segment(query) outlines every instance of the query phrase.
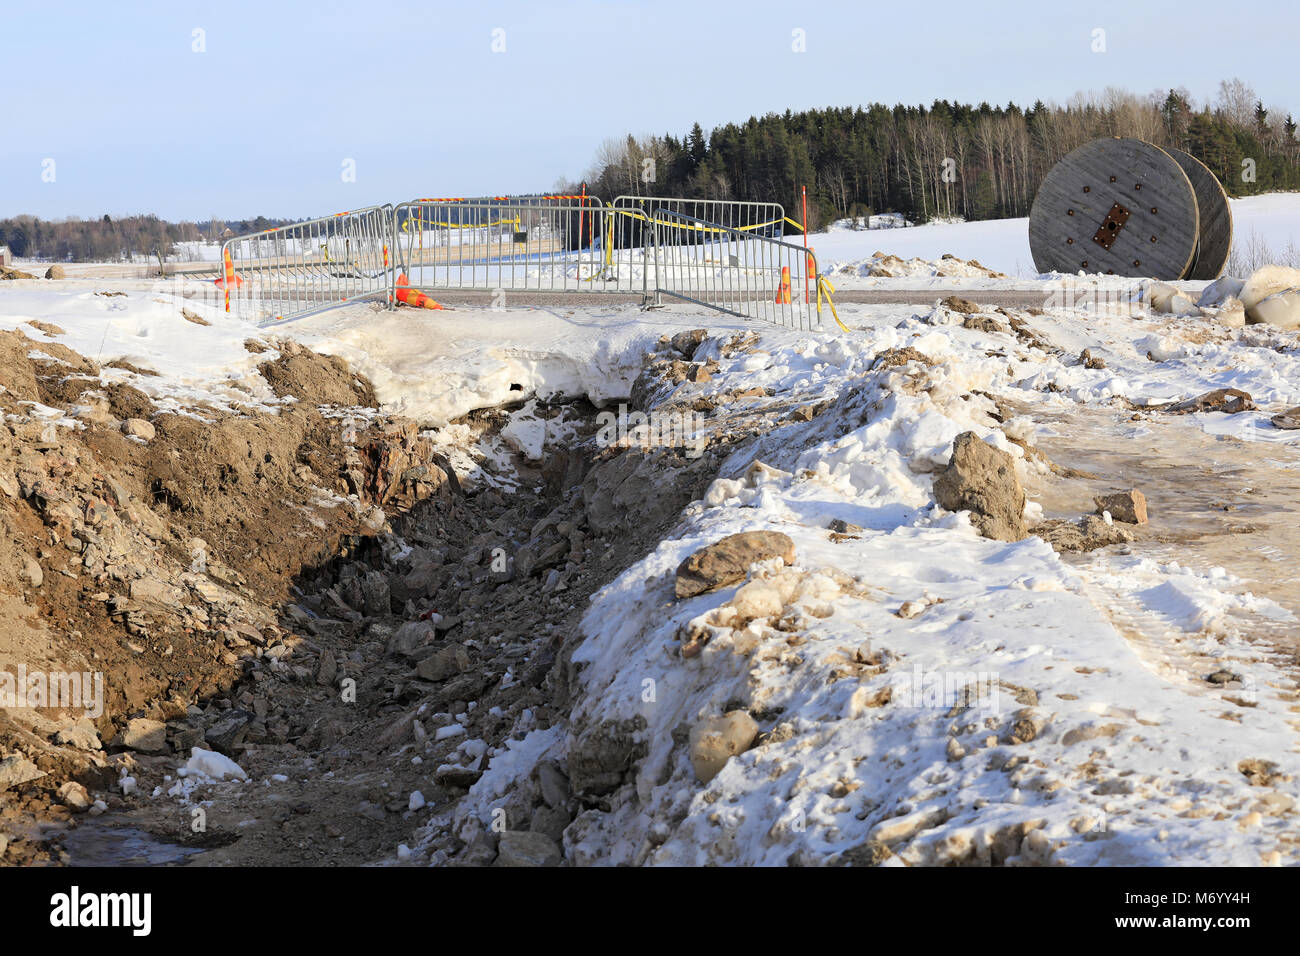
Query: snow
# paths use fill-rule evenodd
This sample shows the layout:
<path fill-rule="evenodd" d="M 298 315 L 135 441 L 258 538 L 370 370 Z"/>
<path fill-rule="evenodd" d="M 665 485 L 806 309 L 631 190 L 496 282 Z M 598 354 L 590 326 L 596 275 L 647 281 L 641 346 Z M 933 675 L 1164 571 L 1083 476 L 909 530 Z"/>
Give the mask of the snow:
<path fill-rule="evenodd" d="M 230 779 L 247 780 L 249 775 L 232 759 L 217 752 L 194 747 L 191 752 L 191 756 L 184 766 L 178 769 L 178 776 L 206 782 Z"/>
<path fill-rule="evenodd" d="M 865 261 L 878 251 L 908 259 L 939 260 L 946 252 L 964 259 L 976 258 L 984 266 L 1018 279 L 1037 277 L 1028 240 L 1028 218 L 928 224 L 902 229 L 878 230 L 835 229 L 827 233 L 809 235 L 809 242 L 815 247 L 820 271 L 831 273 L 837 286 L 847 288 L 870 287 L 915 287 L 914 279 L 903 283 L 888 279 L 855 281 L 839 274 L 839 268 Z M 1300 194 L 1282 193 L 1230 200 L 1236 243 L 1247 246 L 1255 237 L 1279 256 L 1290 247 L 1300 247 Z"/>
<path fill-rule="evenodd" d="M 346 358 L 374 381 L 385 409 L 411 415 L 464 455 L 469 431 L 447 423 L 473 409 L 515 402 L 504 442 L 532 459 L 565 435 L 565 421 L 541 418 L 538 403 L 565 396 L 605 404 L 627 396 L 647 351 L 671 332 L 707 326 L 705 350 L 720 363 L 701 395 L 764 387 L 781 415 L 794 404 L 832 403 L 822 415 L 742 442 L 666 538 L 593 598 L 582 623 L 580 689 L 570 723 L 525 733 L 496 752 L 465 740 L 461 756 L 486 769 L 464 804 L 486 824 L 498 798 L 542 759 L 564 760 L 572 727 L 641 718 L 645 755 L 607 812 L 585 812 L 565 835 L 567 855 L 578 864 L 812 863 L 870 842 L 892 846 L 908 864 L 1003 856 L 1011 863 L 1255 865 L 1291 856 L 1293 819 L 1266 809 L 1293 799 L 1300 762 L 1290 709 L 1297 684 L 1292 657 L 1251 636 L 1270 624 L 1295 632 L 1300 622 L 1241 569 L 1152 557 L 1136 544 L 1066 561 L 1038 537 L 1011 544 L 979 538 L 965 513 L 944 512 L 931 488 L 959 433 L 969 430 L 1013 456 L 1026 477 L 1039 468 L 1013 440 L 1049 438 L 1081 411 L 1124 411 L 1109 427 L 1116 443 L 1208 435 L 1250 446 L 1261 468 L 1300 471 L 1300 433 L 1271 428 L 1269 414 L 1300 403 L 1298 334 L 1256 326 L 1232 330 L 1202 318 L 1153 315 L 1129 293 L 1133 282 L 1088 280 L 1088 288 L 1120 291 L 1094 309 L 1059 300 L 1025 322 L 1051 347 L 1040 349 L 1009 333 L 971 330 L 943 310 L 841 305 L 850 333 L 789 332 L 682 306 L 647 313 L 633 307 L 463 309 L 425 313 L 350 306 L 282 325 L 274 332 Z M 104 297 L 98 282 L 0 283 L 0 328 L 19 328 L 38 343 L 60 342 L 104 363 L 118 357 L 161 373 L 150 377 L 108 368 L 161 403 L 278 406 L 255 367 L 276 353 L 249 354 L 242 342 L 267 333 L 200 304 L 185 305 L 211 325 L 182 320 L 183 297 L 145 282 L 113 283 L 128 295 Z M 836 231 L 813 240 L 825 268 L 862 261 L 876 251 L 935 260 L 946 251 L 1017 276 L 1012 280 L 924 276 L 889 281 L 845 276 L 858 285 L 1055 289 L 1031 275 L 1024 219 L 867 232 Z M 740 585 L 679 602 L 671 596 L 675 567 L 694 550 L 732 532 L 777 529 L 795 540 L 795 568 L 759 567 L 752 575 L 784 596 L 789 629 L 717 627 L 697 658 L 681 657 L 682 637 L 725 611 Z M 759 716 L 770 741 L 733 758 L 707 786 L 698 785 L 677 729 L 720 713 L 737 699 Z M 1300 195 L 1234 200 L 1238 237 L 1257 230 L 1277 250 L 1296 237 Z M 1129 418 L 1128 411 L 1229 386 L 1250 392 L 1260 412 Z M 197 781 L 248 778 L 229 758 L 196 748 L 179 775 L 180 797 Z M 885 348 L 921 351 L 936 363 L 873 369 Z M 1254 787 L 1237 765 L 1248 759 L 1273 761 L 1281 778 Z M 719 345 L 740 330 L 760 333 L 755 349 L 724 358 Z M 837 517 L 865 529 L 837 542 L 825 529 Z M 990 394 L 1016 406 L 1016 416 L 1002 423 Z M 1219 667 L 1241 680 L 1211 686 L 1203 677 Z M 438 741 L 466 734 L 455 722 L 433 732 Z M 27 321 L 53 322 L 66 333 L 46 336 Z M 1036 725 L 1032 740 L 1011 739 L 1021 721 Z M 1089 369 L 1076 358 L 1085 347 L 1106 366 Z M 963 687 L 972 695 L 966 710 L 952 706 Z"/>
<path fill-rule="evenodd" d="M 996 445 L 1008 445 L 975 388 L 1043 403 L 1026 385 L 1043 377 L 1069 385 L 1067 402 L 1104 401 L 1090 380 L 1104 376 L 1010 342 L 1005 334 L 931 328 L 918 318 L 891 325 L 853 315 L 869 334 L 816 339 L 782 331 L 763 334 L 767 365 L 727 360 L 711 385 L 719 391 L 755 383 L 810 397 L 859 393 L 791 438 L 754 443 L 734 453 L 721 475 L 739 483 L 738 493 L 690 505 L 674 534 L 592 599 L 574 663 L 586 667 L 574 722 L 586 726 L 641 717 L 646 754 L 634 773 L 634 798 L 613 801 L 612 813 L 584 815 L 565 836 L 575 863 L 782 865 L 793 859 L 811 861 L 873 841 L 896 844 L 910 863 L 950 862 L 989 851 L 1016 821 L 1039 820 L 1043 838 L 1025 842 L 1010 861 L 1132 865 L 1195 861 L 1250 866 L 1270 857 L 1283 821 L 1248 817 L 1262 792 L 1237 771 L 1237 761 L 1266 755 L 1288 773 L 1300 772 L 1286 701 L 1296 682 L 1281 656 L 1262 653 L 1232 619 L 1242 611 L 1295 620 L 1219 567 L 1203 572 L 1118 554 L 1073 568 L 1036 537 L 1010 545 L 977 537 L 963 515 L 946 514 L 934 502 L 928 474 L 946 460 L 954 435 L 969 428 Z M 673 571 L 689 553 L 732 532 L 777 529 L 794 538 L 805 595 L 790 603 L 797 627 L 723 632 L 692 661 L 678 655 L 683 633 L 736 596 L 736 586 L 680 603 L 672 600 Z M 1090 340 L 1108 343 L 1139 393 L 1165 387 L 1186 394 L 1218 376 L 1240 382 L 1265 376 L 1289 396 L 1300 382 L 1292 359 L 1242 343 L 1197 347 L 1140 375 L 1133 341 L 1142 331 L 1091 318 Z M 1107 613 L 1122 590 L 1160 627 L 1192 639 L 1213 634 L 1207 651 L 1242 672 L 1259 706 L 1237 707 L 1195 688 L 1185 666 L 1154 667 Z M 791 739 L 735 756 L 706 788 L 696 784 L 685 749 L 674 744 L 674 728 L 720 712 L 736 698 L 769 717 L 764 731 L 786 726 Z M 944 360 L 937 367 L 867 371 L 881 349 L 905 344 Z M 1008 728 L 1030 711 L 1045 724 L 1037 739 L 1013 745 Z M 836 516 L 866 528 L 856 540 L 835 544 L 822 529 Z M 846 677 L 865 644 L 888 667 Z M 953 710 L 952 687 L 979 688 L 971 710 Z M 756 458 L 779 471 L 755 483 L 745 472 Z M 1081 320 L 1055 315 L 1039 323 L 1080 331 Z M 1028 759 L 1010 773 L 1002 768 L 1017 755 Z M 652 701 L 642 694 L 647 678 L 656 684 Z M 753 574 L 778 583 L 783 571 Z"/>

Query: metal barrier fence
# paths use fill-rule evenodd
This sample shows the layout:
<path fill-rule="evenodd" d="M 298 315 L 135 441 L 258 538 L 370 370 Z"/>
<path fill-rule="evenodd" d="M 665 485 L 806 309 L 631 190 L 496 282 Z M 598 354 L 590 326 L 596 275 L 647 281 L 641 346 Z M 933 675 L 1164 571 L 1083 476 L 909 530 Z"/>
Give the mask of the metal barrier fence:
<path fill-rule="evenodd" d="M 614 263 L 631 263 L 639 258 L 643 261 L 653 245 L 651 231 L 653 210 L 663 209 L 693 217 L 711 224 L 779 239 L 784 235 L 785 214 L 782 204 L 776 203 L 619 195 L 610 206 L 611 222 L 609 230 L 613 237 L 611 258 Z M 648 269 L 642 269 L 642 291 L 648 292 Z"/>
<path fill-rule="evenodd" d="M 823 296 L 834 290 L 818 274 L 815 255 L 783 239 L 786 218 L 781 204 L 621 196 L 611 204 L 585 194 L 416 199 L 393 206 L 377 206 L 234 238 L 222 244 L 223 275 L 216 282 L 218 301 L 262 324 L 305 315 L 348 302 L 378 298 L 394 305 L 404 287 L 435 296 L 439 291 L 605 293 L 640 293 L 646 301 L 669 296 L 742 316 L 802 329 L 818 326 Z"/>
<path fill-rule="evenodd" d="M 739 229 L 723 226 L 665 208 L 657 208 L 653 215 L 653 237 L 654 289 L 657 299 L 665 295 L 706 306 L 741 317 L 755 318 L 798 329 L 811 329 L 818 326 L 822 292 L 815 255 L 802 246 Z"/>
<path fill-rule="evenodd" d="M 226 312 L 235 311 L 262 324 L 308 314 L 348 302 L 377 298 L 392 302 L 393 289 L 391 236 L 392 207 L 384 204 L 229 239 L 221 247 L 222 276 L 217 281 Z"/>
<path fill-rule="evenodd" d="M 618 291 L 617 275 L 606 268 L 608 216 L 605 205 L 598 197 L 544 196 L 461 201 L 419 199 L 397 205 L 392 212 L 392 230 L 398 241 L 399 284 L 404 276 L 411 287 L 428 293 L 443 290 L 577 292 Z"/>

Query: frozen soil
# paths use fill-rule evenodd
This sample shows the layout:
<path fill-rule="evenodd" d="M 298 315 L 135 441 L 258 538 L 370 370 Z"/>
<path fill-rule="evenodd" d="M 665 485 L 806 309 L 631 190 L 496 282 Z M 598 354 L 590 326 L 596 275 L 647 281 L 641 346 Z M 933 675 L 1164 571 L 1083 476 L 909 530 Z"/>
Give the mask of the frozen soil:
<path fill-rule="evenodd" d="M 1050 863 L 1143 844 L 1121 828 L 1126 815 L 1176 809 L 1196 838 L 1232 811 L 1288 827 L 1294 804 L 1275 738 L 1243 738 L 1198 762 L 1190 809 L 1148 793 L 1182 783 L 1134 777 L 1149 726 L 1194 736 L 1178 703 L 1150 718 L 1156 692 L 1114 664 L 1110 626 L 1155 676 L 1200 700 L 1208 722 L 1233 723 L 1254 706 L 1238 673 L 1266 658 L 1282 677 L 1264 696 L 1294 701 L 1294 619 L 1250 615 L 1172 628 L 1133 582 L 1178 595 L 1170 574 L 1131 563 L 1182 564 L 1208 579 L 1224 566 L 1282 609 L 1298 610 L 1288 575 L 1273 573 L 1294 554 L 1294 470 L 1249 442 L 1209 435 L 1126 405 L 1016 404 L 1030 393 L 1057 395 L 1061 348 L 1023 312 L 982 310 L 965 318 L 941 308 L 865 339 L 799 342 L 782 353 L 759 333 L 687 333 L 659 341 L 628 393 L 633 409 L 702 416 L 707 442 L 697 458 L 684 447 L 612 447 L 598 436 L 598 409 L 582 401 L 536 401 L 477 411 L 433 432 L 375 407 L 374 388 L 339 359 L 271 339 L 247 343 L 278 405 L 266 408 L 158 407 L 145 393 L 144 368 L 103 381 L 96 363 L 68 349 L 3 332 L 2 531 L 0 670 L 19 660 L 107 672 L 108 706 L 88 737 L 66 711 L 10 712 L 0 730 L 0 755 L 17 754 L 45 775 L 0 792 L 4 863 L 118 863 L 136 860 L 203 866 L 328 864 L 513 865 L 542 862 Z M 1011 462 L 1040 511 L 1030 524 L 1081 577 L 1070 581 L 1042 540 L 990 542 L 934 503 L 930 486 L 957 434 L 975 428 Z M 1001 654 L 1008 713 L 907 712 L 888 682 L 937 647 L 961 670 Z M 695 548 L 761 525 L 796 538 L 799 568 L 758 567 L 692 605 L 669 597 L 675 567 Z M 1118 529 L 1097 519 L 1071 538 L 1062 526 L 1094 511 L 1093 496 L 1136 486 L 1147 494 L 1152 523 Z M 697 725 L 752 727 L 718 777 L 699 773 Z M 218 780 L 185 762 L 196 746 L 232 757 L 248 779 Z M 496 454 L 528 422 L 549 437 L 538 456 Z M 965 342 L 997 374 L 970 375 L 943 352 Z M 1082 809 L 1091 801 L 1112 815 L 1122 825 L 1104 833 Z M 72 780 L 101 803 L 85 813 L 65 788 Z M 1079 614 L 1078 634 L 1052 634 L 1057 616 Z M 1242 654 L 1238 637 L 1261 644 L 1258 660 Z M 664 703 L 646 706 L 645 674 Z"/>

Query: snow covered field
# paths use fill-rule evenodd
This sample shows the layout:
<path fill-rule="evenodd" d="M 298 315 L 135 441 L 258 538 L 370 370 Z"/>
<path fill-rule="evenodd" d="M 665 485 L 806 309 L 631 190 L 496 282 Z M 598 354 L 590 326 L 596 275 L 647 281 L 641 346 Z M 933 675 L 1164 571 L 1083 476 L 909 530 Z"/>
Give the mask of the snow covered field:
<path fill-rule="evenodd" d="M 855 230 L 835 227 L 829 233 L 810 236 L 823 271 L 830 270 L 838 286 L 845 277 L 838 274 L 842 268 L 863 261 L 878 250 L 907 259 L 939 260 L 946 252 L 964 259 L 974 258 L 987 267 L 1013 278 L 1025 279 L 1037 277 L 1028 241 L 1028 218 L 927 225 L 895 230 Z M 1277 255 L 1300 245 L 1300 194 L 1274 194 L 1230 200 L 1236 245 L 1247 246 L 1255 236 Z M 895 279 L 876 279 L 867 284 L 844 280 L 844 288 L 899 285 Z"/>
<path fill-rule="evenodd" d="M 967 430 L 1015 458 L 1036 519 L 1058 478 L 1022 446 L 1068 442 L 1073 421 L 1116 448 L 1193 449 L 1251 466 L 1218 492 L 1232 505 L 1259 486 L 1300 477 L 1300 432 L 1273 429 L 1269 416 L 1300 403 L 1300 338 L 1257 325 L 1234 330 L 1200 319 L 1055 308 L 1024 320 L 1039 343 L 1005 329 L 979 330 L 941 307 L 842 306 L 851 333 L 796 332 L 726 319 L 699 307 L 520 308 L 423 313 L 352 306 L 264 330 L 145 282 L 81 283 L 0 282 L 0 327 L 158 372 L 155 376 L 107 368 L 158 401 L 200 398 L 225 408 L 277 405 L 244 341 L 285 335 L 346 358 L 373 381 L 385 406 L 437 427 L 473 409 L 531 398 L 585 397 L 600 405 L 625 399 L 646 355 L 666 333 L 705 327 L 718 371 L 688 394 L 714 399 L 759 386 L 767 394 L 727 413 L 770 420 L 768 432 L 738 446 L 703 499 L 688 506 L 670 536 L 593 598 L 583 623 L 581 692 L 569 725 L 535 732 L 494 753 L 455 820 L 433 818 L 425 829 L 484 826 L 509 783 L 543 757 L 564 759 L 587 733 L 633 721 L 643 753 L 628 782 L 565 831 L 565 850 L 572 863 L 786 864 L 863 851 L 887 865 L 956 862 L 1257 865 L 1296 862 L 1298 745 L 1294 552 L 1236 568 L 1177 557 L 1166 539 L 1143 540 L 1067 560 L 1037 536 L 1010 544 L 979 537 L 967 516 L 939 507 L 931 483 Z M 974 258 L 1033 289 L 1024 220 L 816 236 L 823 263 L 859 261 L 872 252 Z M 751 579 L 778 593 L 780 612 L 730 627 L 739 585 L 675 601 L 673 571 L 693 551 L 735 531 L 779 530 L 795 541 L 795 565 L 758 567 Z M 697 783 L 680 729 L 736 707 L 761 716 L 762 744 L 731 759 L 708 785 Z M 1236 201 L 1237 236 L 1255 229 L 1276 249 L 1300 236 L 1300 195 Z M 1227 387 L 1248 390 L 1259 411 L 1163 416 L 1145 407 Z M 882 352 L 906 347 L 927 358 L 877 369 Z M 759 333 L 754 348 L 727 356 L 721 346 L 742 332 Z M 682 657 L 684 634 L 712 633 L 699 656 Z M 1152 495 L 1153 523 L 1178 503 Z M 806 405 L 821 413 L 790 425 L 789 411 Z M 859 529 L 835 538 L 826 528 L 836 518 Z M 967 280 L 973 298 L 996 280 Z M 1105 366 L 1090 368 L 1077 358 L 1085 348 Z M 952 696 L 964 687 L 974 692 L 968 709 Z"/>

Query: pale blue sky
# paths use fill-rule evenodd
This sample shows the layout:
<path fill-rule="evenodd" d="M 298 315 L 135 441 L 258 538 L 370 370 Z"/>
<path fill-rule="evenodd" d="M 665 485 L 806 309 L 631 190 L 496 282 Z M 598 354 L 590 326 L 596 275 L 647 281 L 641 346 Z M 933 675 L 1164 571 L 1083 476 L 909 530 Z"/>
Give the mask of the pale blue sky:
<path fill-rule="evenodd" d="M 47 218 L 155 212 L 167 218 L 305 216 L 426 195 L 466 195 L 548 189 L 562 176 L 581 176 L 603 139 L 628 132 L 684 134 L 695 120 L 708 127 L 770 111 L 879 102 L 1064 100 L 1075 92 L 1117 85 L 1139 92 L 1185 85 L 1198 101 L 1213 97 L 1220 79 L 1240 75 L 1266 103 L 1300 112 L 1295 48 L 1300 12 L 1280 3 L 1127 2 L 975 4 L 945 0 L 899 3 L 738 0 L 542 0 L 538 2 L 244 2 L 57 2 L 6 4 L 0 19 L 0 217 L 28 212 Z M 1106 30 L 1106 53 L 1092 53 L 1093 29 Z M 806 31 L 806 53 L 792 52 L 792 30 Z M 342 182 L 343 160 L 355 160 L 356 182 Z M 504 29 L 505 53 L 493 53 L 493 29 Z M 192 52 L 195 28 L 205 31 L 206 52 Z M 54 159 L 54 182 L 41 181 L 45 159 Z"/>

